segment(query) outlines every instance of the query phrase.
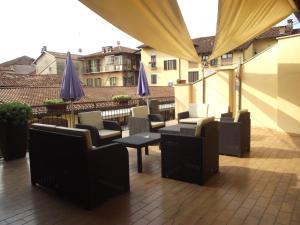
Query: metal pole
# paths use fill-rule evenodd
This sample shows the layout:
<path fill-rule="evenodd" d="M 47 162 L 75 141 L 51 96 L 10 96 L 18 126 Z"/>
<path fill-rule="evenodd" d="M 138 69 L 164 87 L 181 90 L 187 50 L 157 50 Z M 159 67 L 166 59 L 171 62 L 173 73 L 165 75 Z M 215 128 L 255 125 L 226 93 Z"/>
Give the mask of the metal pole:
<path fill-rule="evenodd" d="M 202 102 L 204 105 L 205 101 L 205 74 L 204 76 L 205 72 L 205 62 L 203 62 L 202 65 Z"/>

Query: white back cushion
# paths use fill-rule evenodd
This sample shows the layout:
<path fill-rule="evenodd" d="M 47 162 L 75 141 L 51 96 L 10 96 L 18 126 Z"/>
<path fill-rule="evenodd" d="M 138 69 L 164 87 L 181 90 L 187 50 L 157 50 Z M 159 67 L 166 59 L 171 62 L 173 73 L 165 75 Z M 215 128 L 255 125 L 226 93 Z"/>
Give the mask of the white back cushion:
<path fill-rule="evenodd" d="M 201 135 L 201 131 L 203 126 L 204 126 L 208 123 L 214 121 L 215 117 L 205 117 L 207 118 L 200 119 L 197 123 L 197 125 L 195 131 L 195 135 L 196 137 L 200 137 Z"/>
<path fill-rule="evenodd" d="M 90 111 L 92 112 L 87 112 L 79 113 L 78 115 L 80 122 L 80 124 L 84 124 L 94 126 L 99 130 L 104 128 L 103 123 L 101 112 L 102 111 Z"/>
<path fill-rule="evenodd" d="M 208 104 L 197 103 L 193 103 L 189 105 L 189 113 L 190 117 L 207 117 L 208 113 Z"/>
<path fill-rule="evenodd" d="M 133 107 L 131 108 L 132 116 L 132 117 L 147 118 L 148 118 L 148 107 L 146 106 L 136 106 L 138 107 Z"/>
<path fill-rule="evenodd" d="M 227 105 L 221 104 L 209 104 L 208 109 L 208 117 L 213 116 L 217 118 L 221 118 L 221 114 L 226 113 L 229 111 L 229 107 Z"/>

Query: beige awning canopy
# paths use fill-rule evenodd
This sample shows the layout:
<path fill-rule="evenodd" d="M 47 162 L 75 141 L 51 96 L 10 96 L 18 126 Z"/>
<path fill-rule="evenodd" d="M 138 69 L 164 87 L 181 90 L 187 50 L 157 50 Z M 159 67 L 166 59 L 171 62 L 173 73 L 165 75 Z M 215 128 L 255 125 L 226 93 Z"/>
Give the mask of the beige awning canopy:
<path fill-rule="evenodd" d="M 230 51 L 261 34 L 269 29 L 297 10 L 297 8 L 293 0 L 219 0 L 219 8 L 217 29 L 213 52 L 209 59 L 213 59 Z"/>
<path fill-rule="evenodd" d="M 190 37 L 176 0 L 79 0 L 96 13 L 112 24 L 133 37 L 155 49 L 170 55 L 195 62 L 199 62 L 199 58 Z"/>
<path fill-rule="evenodd" d="M 196 52 L 188 32 L 176 0 L 79 0 L 96 13 L 120 29 L 133 37 L 159 51 L 187 60 L 197 62 L 200 60 Z M 264 32 L 297 10 L 294 0 L 219 0 L 219 8 L 217 30 L 214 48 L 210 60 L 232 50 Z M 296 0 L 297 4 L 300 1 Z"/>

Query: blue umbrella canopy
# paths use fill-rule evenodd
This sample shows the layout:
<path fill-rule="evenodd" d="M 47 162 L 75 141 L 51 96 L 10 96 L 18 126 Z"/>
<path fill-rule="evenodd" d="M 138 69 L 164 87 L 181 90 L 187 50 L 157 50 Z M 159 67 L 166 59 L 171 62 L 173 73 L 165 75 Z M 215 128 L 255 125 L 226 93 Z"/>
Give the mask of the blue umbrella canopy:
<path fill-rule="evenodd" d="M 67 53 L 66 63 L 64 71 L 62 83 L 61 85 L 60 96 L 63 100 L 68 101 L 76 101 L 80 99 L 85 95 L 82 87 L 80 83 L 79 76 L 72 61 L 70 52 Z"/>
<path fill-rule="evenodd" d="M 143 63 L 142 62 L 140 63 L 139 74 L 137 88 L 137 94 L 140 96 L 146 96 L 150 95 L 150 93 L 147 79 L 145 70 L 144 69 Z"/>

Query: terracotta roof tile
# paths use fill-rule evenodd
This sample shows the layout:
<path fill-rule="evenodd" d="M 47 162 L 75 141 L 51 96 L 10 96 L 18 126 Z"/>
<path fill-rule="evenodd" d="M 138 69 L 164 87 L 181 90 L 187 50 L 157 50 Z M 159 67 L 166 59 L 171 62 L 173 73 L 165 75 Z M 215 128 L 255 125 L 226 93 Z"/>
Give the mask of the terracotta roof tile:
<path fill-rule="evenodd" d="M 113 47 L 112 51 L 111 52 L 107 52 L 105 53 L 101 51 L 102 52 L 98 52 L 91 54 L 79 57 L 82 58 L 80 59 L 87 58 L 98 56 L 103 56 L 117 54 L 126 53 L 133 54 L 138 51 L 137 49 L 133 49 L 122 46 L 116 46 L 118 47 Z"/>
<path fill-rule="evenodd" d="M 57 58 L 67 59 L 66 58 L 67 53 L 66 55 L 66 53 L 62 53 L 50 51 L 45 51 L 52 55 L 56 57 Z M 81 56 L 82 55 L 72 54 L 71 53 L 71 58 L 75 60 L 78 60 Z"/>
<path fill-rule="evenodd" d="M 0 75 L 0 87 L 60 87 L 62 76 L 58 75 L 28 75 L 3 73 L 1 74 Z"/>
<path fill-rule="evenodd" d="M 60 88 L 58 87 L 16 87 L 14 88 L 0 88 L 0 103 L 3 103 L 16 101 L 28 104 L 32 106 L 37 105 L 43 105 L 44 100 L 48 99 L 59 98 L 59 94 Z M 113 95 L 117 95 L 124 94 L 132 96 L 132 98 L 139 98 L 136 94 L 136 87 L 104 87 L 100 88 L 84 87 L 84 91 L 86 96 L 82 98 L 79 102 L 109 101 Z M 160 96 L 169 97 L 174 96 L 174 92 L 173 87 L 150 87 L 151 97 L 162 97 Z"/>

